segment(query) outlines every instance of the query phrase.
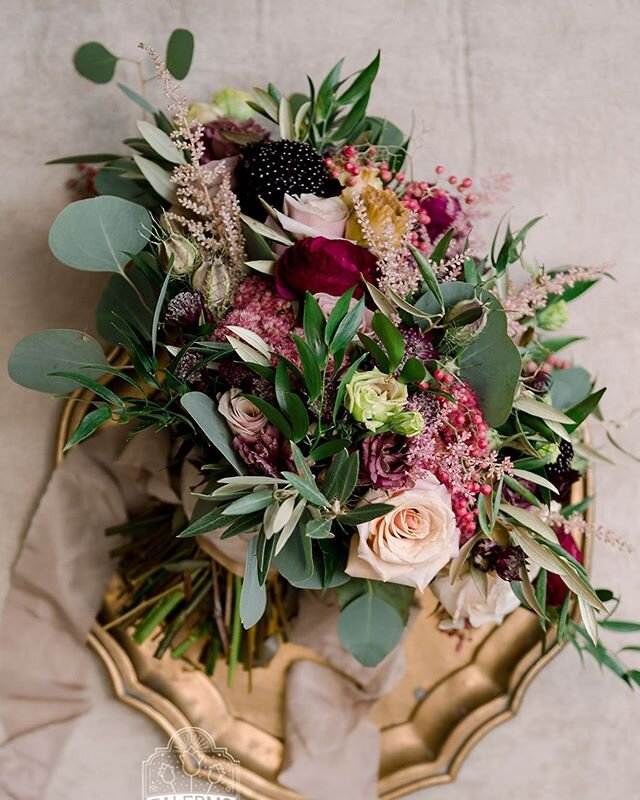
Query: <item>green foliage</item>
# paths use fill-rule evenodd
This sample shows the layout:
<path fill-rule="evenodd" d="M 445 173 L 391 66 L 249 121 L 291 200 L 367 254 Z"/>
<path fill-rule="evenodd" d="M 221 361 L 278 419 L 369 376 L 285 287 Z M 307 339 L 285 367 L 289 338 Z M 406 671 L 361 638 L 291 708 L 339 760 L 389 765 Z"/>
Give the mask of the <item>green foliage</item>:
<path fill-rule="evenodd" d="M 87 365 L 96 365 L 95 369 L 86 371 L 86 378 L 98 378 L 102 373 L 101 364 L 108 365 L 102 349 L 97 341 L 84 332 L 72 330 L 55 329 L 38 332 L 22 339 L 16 346 L 10 358 L 8 368 L 10 377 L 17 383 L 28 388 L 51 394 L 65 394 L 78 388 L 78 380 L 51 373 L 75 373 Z"/>
<path fill-rule="evenodd" d="M 97 83 L 102 84 L 110 82 L 114 75 L 116 66 L 119 58 L 98 42 L 89 42 L 79 47 L 76 51 L 73 58 L 74 65 L 78 73 L 87 79 Z"/>
<path fill-rule="evenodd" d="M 183 80 L 187 75 L 190 69 L 192 61 L 194 49 L 194 37 L 192 33 L 185 29 L 175 29 L 171 34 L 167 45 L 165 61 L 168 71 L 178 80 Z"/>
<path fill-rule="evenodd" d="M 74 202 L 64 208 L 53 223 L 49 235 L 49 246 L 56 258 L 68 266 L 81 270 L 123 273 L 125 266 L 133 254 L 139 253 L 145 246 L 149 238 L 152 222 L 148 211 L 136 204 L 118 197 L 102 196 Z"/>
<path fill-rule="evenodd" d="M 347 604 L 340 613 L 337 627 L 339 639 L 345 648 L 364 666 L 373 667 L 380 663 L 394 648 L 399 642 L 404 629 L 404 623 L 398 612 L 390 605 L 382 600 L 372 591 L 368 591 Z"/>
<path fill-rule="evenodd" d="M 180 402 L 199 428 L 239 475 L 246 471 L 244 464 L 240 461 L 231 444 L 232 435 L 224 419 L 217 409 L 213 399 L 201 392 L 191 392 L 182 396 Z"/>
<path fill-rule="evenodd" d="M 243 626 L 246 630 L 256 624 L 262 617 L 266 608 L 267 597 L 264 582 L 260 583 L 258 576 L 258 566 L 257 549 L 258 537 L 252 537 L 248 544 L 240 601 L 240 615 Z"/>

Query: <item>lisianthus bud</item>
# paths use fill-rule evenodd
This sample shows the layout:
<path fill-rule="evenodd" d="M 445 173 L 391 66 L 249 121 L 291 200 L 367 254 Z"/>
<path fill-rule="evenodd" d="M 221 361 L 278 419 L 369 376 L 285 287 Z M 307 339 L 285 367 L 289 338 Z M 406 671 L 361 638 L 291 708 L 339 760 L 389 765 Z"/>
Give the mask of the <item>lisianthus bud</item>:
<path fill-rule="evenodd" d="M 551 304 L 537 313 L 537 321 L 540 328 L 549 331 L 553 331 L 561 329 L 568 321 L 569 317 L 567 304 L 564 300 L 560 300 Z"/>
<path fill-rule="evenodd" d="M 424 420 L 421 414 L 416 411 L 407 411 L 396 414 L 392 417 L 390 421 L 391 428 L 394 432 L 407 437 L 418 435 L 424 428 Z"/>
<path fill-rule="evenodd" d="M 191 274 L 201 263 L 202 257 L 199 248 L 191 240 L 184 236 L 175 232 L 171 232 L 167 238 L 163 241 L 160 248 L 163 265 L 168 269 L 170 263 L 172 268 L 172 274 L 176 276 L 183 276 Z"/>
<path fill-rule="evenodd" d="M 346 389 L 345 406 L 357 421 L 363 423 L 368 430 L 375 431 L 396 415 L 401 412 L 407 402 L 408 392 L 406 385 L 401 384 L 393 377 L 385 374 L 377 369 L 364 372 L 356 372 Z"/>

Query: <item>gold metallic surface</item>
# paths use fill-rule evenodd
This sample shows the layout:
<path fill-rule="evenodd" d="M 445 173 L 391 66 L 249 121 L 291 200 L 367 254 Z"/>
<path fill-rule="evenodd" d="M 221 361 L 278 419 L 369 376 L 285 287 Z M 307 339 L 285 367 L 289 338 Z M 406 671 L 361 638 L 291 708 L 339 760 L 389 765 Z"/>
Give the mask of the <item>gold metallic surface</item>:
<path fill-rule="evenodd" d="M 470 632 L 464 639 L 438 630 L 434 597 L 426 590 L 421 600 L 421 609 L 405 641 L 407 671 L 398 685 L 374 705 L 370 717 L 381 729 L 379 796 L 385 800 L 396 799 L 419 789 L 452 781 L 468 753 L 481 737 L 516 714 L 527 688 L 537 673 L 560 651 L 553 631 L 548 632 L 544 653 L 537 618 L 522 608 L 510 615 L 501 626 L 488 625 Z M 248 674 L 238 669 L 231 689 L 226 684 L 226 664 L 220 663 L 211 679 L 187 656 L 173 661 L 168 653 L 160 660 L 153 658 L 155 643 L 150 640 L 140 647 L 133 643 L 130 629 L 104 629 L 104 625 L 115 616 L 123 600 L 120 578 L 114 576 L 88 641 L 108 669 L 117 697 L 151 717 L 169 735 L 188 725 L 208 730 L 220 747 L 226 747 L 240 762 L 238 791 L 249 800 L 300 800 L 300 796 L 276 783 L 283 756 L 283 729 L 282 712 L 287 670 L 293 661 L 306 657 L 320 662 L 318 655 L 295 644 L 283 644 L 269 666 L 253 668 L 251 693 L 248 689 Z M 58 432 L 57 461 L 61 460 L 63 445 L 86 411 L 86 404 L 69 402 L 65 407 Z M 573 502 L 592 494 L 591 475 L 582 484 L 575 484 Z M 587 569 L 591 559 L 590 539 L 582 542 Z M 111 360 L 115 365 L 122 354 L 112 353 Z"/>

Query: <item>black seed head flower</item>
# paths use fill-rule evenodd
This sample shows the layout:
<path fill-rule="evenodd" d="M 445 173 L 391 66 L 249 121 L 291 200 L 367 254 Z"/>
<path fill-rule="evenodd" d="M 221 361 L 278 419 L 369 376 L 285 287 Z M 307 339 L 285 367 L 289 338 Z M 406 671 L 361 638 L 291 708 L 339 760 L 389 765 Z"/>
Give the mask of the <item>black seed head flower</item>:
<path fill-rule="evenodd" d="M 236 169 L 237 190 L 242 210 L 249 215 L 259 219 L 264 218 L 265 212 L 258 198 L 260 197 L 271 205 L 281 210 L 285 193 L 293 194 L 312 193 L 322 197 L 338 196 L 341 191 L 341 184 L 330 176 L 321 154 L 308 143 L 290 140 L 266 140 L 246 147 L 243 151 L 241 160 Z"/>

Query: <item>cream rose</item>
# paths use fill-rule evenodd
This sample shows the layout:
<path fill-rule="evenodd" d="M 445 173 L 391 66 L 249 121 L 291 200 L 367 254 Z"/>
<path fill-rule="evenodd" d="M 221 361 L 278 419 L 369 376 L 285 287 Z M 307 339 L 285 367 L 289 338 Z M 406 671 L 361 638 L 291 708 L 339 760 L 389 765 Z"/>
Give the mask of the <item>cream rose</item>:
<path fill-rule="evenodd" d="M 218 411 L 224 416 L 231 431 L 246 442 L 253 442 L 257 440 L 261 431 L 267 424 L 267 418 L 253 403 L 241 395 L 240 389 L 233 388 L 223 393 L 218 402 Z"/>
<path fill-rule="evenodd" d="M 486 600 L 481 594 L 469 572 L 458 578 L 452 586 L 449 580 L 448 570 L 438 575 L 429 588 L 451 617 L 451 621 L 442 622 L 440 627 L 459 629 L 464 627 L 467 620 L 473 628 L 489 623 L 501 624 L 506 615 L 517 609 L 520 604 L 509 583 L 492 573 L 487 573 L 487 595 Z"/>
<path fill-rule="evenodd" d="M 279 222 L 284 229 L 292 233 L 297 238 L 320 236 L 327 238 L 341 238 L 344 234 L 348 211 L 347 207 L 340 197 L 324 198 L 308 193 L 297 196 L 285 194 L 284 201 L 284 214 L 278 214 Z"/>
<path fill-rule="evenodd" d="M 460 535 L 452 509 L 450 496 L 446 488 L 433 475 L 418 480 L 413 488 L 390 494 L 377 491 L 369 491 L 363 500 L 370 502 L 383 502 L 393 505 L 394 509 L 384 516 L 357 526 L 358 533 L 352 539 L 346 571 L 351 576 L 392 582 L 416 587 L 421 591 L 429 584 L 443 567 L 458 553 Z"/>

